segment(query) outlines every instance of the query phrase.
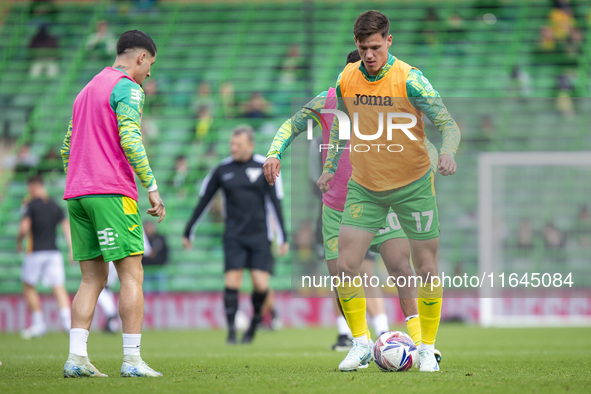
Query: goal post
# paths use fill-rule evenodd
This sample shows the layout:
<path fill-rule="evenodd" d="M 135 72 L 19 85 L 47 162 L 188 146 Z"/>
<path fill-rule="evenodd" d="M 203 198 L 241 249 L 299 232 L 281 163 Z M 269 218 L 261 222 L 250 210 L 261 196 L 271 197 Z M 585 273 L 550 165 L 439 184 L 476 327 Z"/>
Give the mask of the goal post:
<path fill-rule="evenodd" d="M 479 288 L 479 321 L 482 326 L 538 326 L 591 325 L 591 217 L 587 216 L 591 207 L 591 151 L 583 152 L 507 152 L 481 153 L 478 158 L 478 257 L 479 273 L 491 279 L 490 284 Z"/>

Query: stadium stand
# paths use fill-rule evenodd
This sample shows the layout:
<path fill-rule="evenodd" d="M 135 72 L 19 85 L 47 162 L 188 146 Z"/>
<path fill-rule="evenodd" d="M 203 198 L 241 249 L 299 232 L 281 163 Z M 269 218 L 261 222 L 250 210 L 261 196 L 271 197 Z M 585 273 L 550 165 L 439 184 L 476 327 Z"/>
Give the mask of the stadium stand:
<path fill-rule="evenodd" d="M 257 128 L 257 153 L 265 154 L 274 132 L 291 112 L 292 97 L 310 97 L 334 84 L 347 53 L 353 48 L 351 27 L 356 15 L 368 9 L 379 9 L 391 18 L 394 43 L 390 52 L 423 71 L 443 97 L 463 130 L 463 142 L 456 158 L 460 170 L 452 181 L 437 180 L 440 219 L 445 232 L 441 240 L 441 260 L 451 270 L 459 264 L 468 272 L 477 270 L 477 231 L 469 219 L 476 209 L 477 153 L 482 151 L 579 150 L 591 143 L 582 117 L 568 118 L 568 111 L 575 111 L 585 103 L 572 97 L 589 95 L 591 87 L 588 76 L 591 53 L 591 40 L 585 35 L 590 14 L 583 1 L 572 1 L 579 38 L 573 38 L 574 49 L 541 51 L 540 32 L 549 24 L 550 0 L 487 2 L 489 8 L 479 7 L 480 1 L 456 1 L 354 2 L 241 2 L 223 3 L 158 2 L 148 10 L 134 9 L 132 4 L 101 2 L 98 7 L 92 4 L 59 3 L 57 11 L 49 21 L 31 14 L 26 4 L 4 2 L 0 30 L 0 133 L 16 152 L 25 142 L 41 161 L 38 168 L 49 173 L 48 192 L 60 199 L 65 180 L 60 167 L 48 152 L 58 153 L 75 96 L 90 78 L 106 65 L 100 61 L 87 61 L 89 54 L 85 42 L 99 21 L 105 19 L 116 36 L 129 28 L 147 31 L 158 45 L 158 57 L 152 73 L 158 84 L 159 110 L 143 112 L 159 133 L 146 139 L 149 157 L 160 185 L 166 185 L 174 175 L 174 157 L 186 155 L 190 168 L 184 192 L 162 187 L 169 214 L 158 230 L 167 236 L 170 249 L 169 264 L 163 268 L 168 291 L 220 290 L 222 286 L 221 223 L 211 214 L 197 229 L 194 251 L 182 249 L 181 237 L 185 222 L 196 202 L 200 182 L 219 159 L 228 155 L 228 138 L 234 125 L 247 122 Z M 20 293 L 20 258 L 14 249 L 21 202 L 25 196 L 26 173 L 6 170 L 2 173 L 0 205 L 0 293 Z M 59 75 L 53 79 L 34 79 L 28 74 L 32 59 L 27 46 L 39 23 L 49 23 L 51 33 L 59 37 Z M 262 119 L 241 119 L 239 105 L 234 108 L 238 116 L 226 117 L 227 102 L 218 92 L 225 82 L 233 85 L 235 103 L 245 103 L 252 92 L 261 92 L 271 104 L 270 116 Z M 195 140 L 196 116 L 191 107 L 197 88 L 205 80 L 212 88 L 213 115 L 207 141 Z M 290 160 L 301 160 L 288 154 L 284 162 L 286 222 L 297 228 L 299 192 L 309 193 L 309 187 L 298 187 L 305 179 L 289 172 Z M 294 78 L 282 80 L 282 65 L 291 45 L 298 45 L 303 57 Z M 272 285 L 278 289 L 290 289 L 290 259 L 279 259 Z M 78 266 L 67 266 L 67 290 L 76 291 L 80 276 Z M 554 128 L 565 119 L 571 133 L 557 142 Z M 428 8 L 437 6 L 438 20 L 426 20 Z M 427 135 L 440 147 L 440 135 L 430 128 Z M 557 96 L 564 97 L 564 107 L 557 107 Z M 501 113 L 489 114 L 490 107 L 502 108 Z M 535 97 L 523 101 L 507 96 Z M 576 52 L 574 63 L 568 51 Z M 532 118 L 527 114 L 549 114 Z M 509 119 L 523 123 L 508 125 Z M 139 201 L 145 210 L 147 200 Z M 562 112 L 566 118 L 554 116 Z"/>

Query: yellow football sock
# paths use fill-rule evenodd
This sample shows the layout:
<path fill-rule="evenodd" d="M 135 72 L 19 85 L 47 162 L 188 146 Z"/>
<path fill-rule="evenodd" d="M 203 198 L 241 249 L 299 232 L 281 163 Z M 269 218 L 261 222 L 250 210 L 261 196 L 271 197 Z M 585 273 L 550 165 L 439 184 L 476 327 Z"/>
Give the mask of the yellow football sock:
<path fill-rule="evenodd" d="M 425 344 L 431 345 L 435 343 L 437 333 L 441 317 L 442 297 L 443 289 L 441 285 L 431 288 L 431 283 L 425 283 L 420 286 L 418 290 L 418 307 L 421 332 L 421 342 Z"/>
<path fill-rule="evenodd" d="M 359 337 L 364 335 L 368 335 L 368 331 L 366 317 L 366 303 L 364 290 L 363 286 L 355 287 L 351 281 L 340 285 L 337 289 L 341 306 L 349 327 L 354 338 Z"/>
<path fill-rule="evenodd" d="M 406 323 L 408 332 L 414 343 L 418 346 L 421 342 L 421 324 L 420 319 L 418 315 L 414 315 L 416 316 L 410 318 Z"/>

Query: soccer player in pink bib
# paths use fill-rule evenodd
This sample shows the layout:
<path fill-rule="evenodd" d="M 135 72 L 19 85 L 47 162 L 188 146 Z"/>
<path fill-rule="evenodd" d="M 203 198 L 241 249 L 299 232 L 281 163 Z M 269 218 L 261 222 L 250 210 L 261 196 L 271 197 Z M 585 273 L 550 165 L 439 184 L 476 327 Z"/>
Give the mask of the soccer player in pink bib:
<path fill-rule="evenodd" d="M 150 74 L 150 70 L 156 59 L 156 45 L 148 35 L 138 30 L 122 33 L 117 45 L 117 55 L 113 67 L 107 67 L 93 78 L 78 95 L 73 105 L 73 115 L 61 151 L 67 177 L 64 198 L 68 204 L 72 237 L 73 259 L 80 262 L 82 281 L 72 304 L 69 356 L 63 368 L 63 377 L 106 377 L 90 363 L 87 350 L 87 340 L 98 296 L 107 282 L 110 261 L 114 262 L 121 283 L 119 310 L 122 322 L 123 340 L 123 360 L 121 371 L 122 377 L 157 377 L 163 375 L 148 366 L 140 356 L 141 332 L 144 314 L 142 257 L 144 253 L 142 222 L 138 208 L 138 193 L 135 181 L 136 174 L 147 191 L 151 208 L 146 212 L 162 221 L 165 215 L 165 209 L 143 145 L 140 127 L 144 96 L 141 84 Z"/>

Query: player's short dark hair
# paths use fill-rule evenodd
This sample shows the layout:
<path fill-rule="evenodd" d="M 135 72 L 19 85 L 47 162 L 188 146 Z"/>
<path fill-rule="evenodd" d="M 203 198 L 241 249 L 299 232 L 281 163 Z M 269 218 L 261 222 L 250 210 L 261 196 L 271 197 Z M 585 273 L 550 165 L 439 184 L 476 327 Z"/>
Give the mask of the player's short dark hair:
<path fill-rule="evenodd" d="M 117 44 L 117 55 L 123 54 L 126 50 L 131 49 L 139 48 L 147 50 L 152 56 L 156 56 L 157 50 L 156 45 L 152 39 L 145 33 L 139 30 L 131 30 L 123 33 L 120 37 Z"/>
<path fill-rule="evenodd" d="M 357 62 L 361 60 L 358 50 L 357 49 L 353 51 L 352 51 L 348 54 L 346 64 L 353 63 Z"/>
<path fill-rule="evenodd" d="M 372 10 L 363 13 L 356 18 L 353 31 L 355 39 L 362 40 L 379 32 L 385 39 L 389 34 L 389 30 L 390 24 L 388 18 L 382 12 Z"/>
<path fill-rule="evenodd" d="M 254 141 L 254 131 L 252 127 L 248 125 L 245 124 L 237 126 L 233 131 L 231 135 L 235 136 L 243 134 L 246 134 L 247 138 L 248 138 L 249 142 L 253 143 Z"/>
<path fill-rule="evenodd" d="M 33 184 L 37 184 L 42 185 L 44 184 L 43 177 L 39 174 L 34 174 L 36 175 L 32 175 L 27 179 L 27 183 L 28 185 Z"/>

